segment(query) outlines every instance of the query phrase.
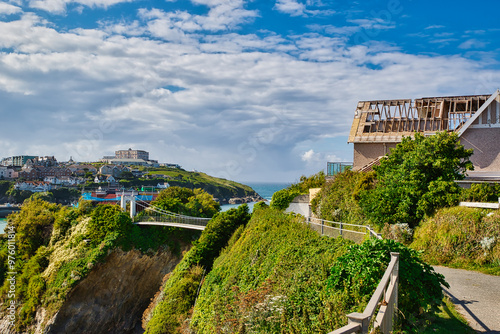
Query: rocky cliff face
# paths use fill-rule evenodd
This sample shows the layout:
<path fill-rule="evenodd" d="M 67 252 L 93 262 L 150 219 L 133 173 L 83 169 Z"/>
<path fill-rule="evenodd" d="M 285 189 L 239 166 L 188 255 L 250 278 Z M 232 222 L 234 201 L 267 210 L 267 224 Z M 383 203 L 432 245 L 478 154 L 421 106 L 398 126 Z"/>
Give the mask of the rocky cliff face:
<path fill-rule="evenodd" d="M 175 255 L 168 251 L 161 251 L 152 256 L 144 255 L 135 250 L 127 252 L 115 249 L 107 258 L 105 262 L 96 266 L 89 275 L 74 288 L 56 315 L 51 319 L 46 319 L 44 309 L 38 309 L 36 319 L 36 325 L 29 329 L 27 333 L 45 333 L 49 334 L 72 333 L 118 333 L 123 334 L 144 332 L 141 322 L 143 314 L 154 296 L 160 289 L 164 276 L 171 272 L 181 259 L 181 255 Z M 0 328 L 1 332 L 9 333 Z M 0 320 L 0 326 L 4 324 Z M 182 251 L 187 250 L 187 246 Z"/>

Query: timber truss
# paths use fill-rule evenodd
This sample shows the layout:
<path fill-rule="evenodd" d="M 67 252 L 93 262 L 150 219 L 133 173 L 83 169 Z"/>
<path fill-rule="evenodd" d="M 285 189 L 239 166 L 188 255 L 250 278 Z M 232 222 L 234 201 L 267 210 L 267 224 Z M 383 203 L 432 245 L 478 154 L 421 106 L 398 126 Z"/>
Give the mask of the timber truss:
<path fill-rule="evenodd" d="M 361 142 L 400 142 L 403 136 L 412 136 L 416 132 L 431 134 L 440 131 L 454 131 L 458 132 L 467 124 L 476 119 L 475 114 L 483 111 L 484 107 L 494 99 L 498 99 L 498 91 L 493 95 L 484 95 L 441 97 L 429 97 L 413 100 L 409 99 L 391 100 L 362 101 L 358 103 L 348 141 L 352 143 Z M 500 124 L 500 115 L 497 107 L 495 112 L 490 112 L 489 107 L 487 115 L 484 121 L 489 123 Z"/>

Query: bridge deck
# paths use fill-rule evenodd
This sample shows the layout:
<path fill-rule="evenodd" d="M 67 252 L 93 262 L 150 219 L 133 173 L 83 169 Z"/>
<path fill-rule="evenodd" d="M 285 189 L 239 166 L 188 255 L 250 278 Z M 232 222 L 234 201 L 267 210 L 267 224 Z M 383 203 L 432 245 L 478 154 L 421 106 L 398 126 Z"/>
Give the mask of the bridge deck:
<path fill-rule="evenodd" d="M 204 230 L 206 226 L 201 225 L 187 224 L 168 222 L 159 222 L 149 221 L 147 222 L 138 222 L 134 224 L 139 225 L 146 225 L 161 226 L 176 227 L 189 229 L 200 230 Z"/>

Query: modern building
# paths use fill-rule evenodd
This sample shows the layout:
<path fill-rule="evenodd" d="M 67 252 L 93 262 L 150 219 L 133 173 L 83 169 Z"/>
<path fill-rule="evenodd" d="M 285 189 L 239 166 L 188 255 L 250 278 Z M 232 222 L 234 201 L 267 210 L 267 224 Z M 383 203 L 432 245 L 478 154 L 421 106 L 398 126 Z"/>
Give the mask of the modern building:
<path fill-rule="evenodd" d="M 428 136 L 441 131 L 454 132 L 458 134 L 461 144 L 468 148 L 474 149 L 474 153 L 470 160 L 474 166 L 474 171 L 468 173 L 470 177 L 485 178 L 500 178 L 500 112 L 500 90 L 497 90 L 493 95 L 482 95 L 439 97 L 429 97 L 414 99 L 362 101 L 358 102 L 349 136 L 348 142 L 354 144 L 353 170 L 362 170 L 376 163 L 379 158 L 389 153 L 391 149 L 401 142 L 404 136 L 413 136 L 418 132 Z"/>
<path fill-rule="evenodd" d="M 14 156 L 2 159 L 1 164 L 1 165 L 6 166 L 15 166 L 20 167 L 24 166 L 27 162 L 29 160 L 34 159 L 39 157 L 35 156 L 22 155 L 20 156 Z"/>

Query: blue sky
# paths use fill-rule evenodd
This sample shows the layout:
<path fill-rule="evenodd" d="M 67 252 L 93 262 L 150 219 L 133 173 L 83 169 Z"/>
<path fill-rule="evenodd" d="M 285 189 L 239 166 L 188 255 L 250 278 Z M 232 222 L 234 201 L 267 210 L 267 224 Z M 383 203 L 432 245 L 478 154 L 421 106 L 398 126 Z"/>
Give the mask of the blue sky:
<path fill-rule="evenodd" d="M 470 2 L 413 0 L 364 1 L 300 0 L 184 0 L 155 1 L 111 0 L 0 0 L 0 115 L 2 122 L 0 137 L 0 157 L 20 154 L 53 155 L 61 161 L 72 158 L 79 161 L 96 160 L 117 150 L 131 148 L 149 150 L 151 158 L 239 181 L 296 181 L 302 174 L 309 175 L 326 168 L 326 161 L 352 161 L 353 147 L 346 142 L 357 100 L 456 95 L 490 94 L 500 87 L 500 25 L 498 21 L 499 3 L 495 1 Z"/>

